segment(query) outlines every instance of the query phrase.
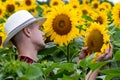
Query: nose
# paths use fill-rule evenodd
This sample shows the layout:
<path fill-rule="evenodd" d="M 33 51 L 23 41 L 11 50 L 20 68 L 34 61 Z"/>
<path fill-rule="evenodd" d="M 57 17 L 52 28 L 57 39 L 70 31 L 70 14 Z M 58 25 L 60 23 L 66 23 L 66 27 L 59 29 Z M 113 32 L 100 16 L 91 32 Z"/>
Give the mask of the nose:
<path fill-rule="evenodd" d="M 41 33 L 44 38 L 45 34 L 45 33 L 43 32 Z"/>
<path fill-rule="evenodd" d="M 46 40 L 46 37 L 44 32 L 42 32 L 42 36 L 44 41 Z"/>

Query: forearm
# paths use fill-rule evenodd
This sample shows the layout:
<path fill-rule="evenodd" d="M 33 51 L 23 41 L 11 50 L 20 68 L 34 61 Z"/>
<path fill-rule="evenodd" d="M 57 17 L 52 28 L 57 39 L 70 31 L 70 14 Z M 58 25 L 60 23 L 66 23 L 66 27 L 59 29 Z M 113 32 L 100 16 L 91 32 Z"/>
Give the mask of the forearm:
<path fill-rule="evenodd" d="M 85 79 L 86 80 L 96 80 L 97 74 L 98 76 L 99 69 L 98 69 L 94 71 L 90 70 Z"/>

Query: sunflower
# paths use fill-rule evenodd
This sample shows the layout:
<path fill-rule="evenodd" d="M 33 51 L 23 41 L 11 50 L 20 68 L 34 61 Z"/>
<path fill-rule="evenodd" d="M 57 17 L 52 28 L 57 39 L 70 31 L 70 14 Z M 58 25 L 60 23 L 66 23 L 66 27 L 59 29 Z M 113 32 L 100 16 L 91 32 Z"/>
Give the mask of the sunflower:
<path fill-rule="evenodd" d="M 108 13 L 108 9 L 104 6 L 103 5 L 99 5 L 99 6 L 96 11 L 101 12 Z"/>
<path fill-rule="evenodd" d="M 17 7 L 16 6 L 16 11 L 22 10 L 26 9 L 23 4 L 23 0 L 16 0 L 15 3 Z"/>
<path fill-rule="evenodd" d="M 106 7 L 107 11 L 110 11 L 112 7 L 110 3 L 108 2 L 102 2 L 102 4 L 101 5 Z"/>
<path fill-rule="evenodd" d="M 2 5 L 4 4 L 1 2 L 0 3 L 0 18 L 3 18 L 4 17 L 5 9 Z"/>
<path fill-rule="evenodd" d="M 90 6 L 83 4 L 81 6 L 80 4 L 80 9 L 78 9 L 82 12 L 82 16 L 83 14 L 90 15 L 88 14 L 92 11 Z"/>
<path fill-rule="evenodd" d="M 120 6 L 119 8 L 120 4 L 120 3 L 116 4 L 115 4 L 112 11 L 113 16 L 111 17 L 114 19 L 113 23 L 117 25 L 120 25 Z"/>
<path fill-rule="evenodd" d="M 91 6 L 92 4 L 92 8 L 97 9 L 100 4 L 100 1 L 94 0 L 96 1 L 92 1 Z"/>
<path fill-rule="evenodd" d="M 36 4 L 34 7 L 28 10 L 33 16 L 36 16 L 37 14 L 37 10 L 34 8 L 36 8 Z"/>
<path fill-rule="evenodd" d="M 35 7 L 36 3 L 36 0 L 23 0 L 21 4 L 22 4 L 23 7 L 27 10 L 29 10 Z"/>
<path fill-rule="evenodd" d="M 90 3 L 89 0 L 82 0 L 83 5 L 84 4 L 88 4 L 87 5 Z"/>
<path fill-rule="evenodd" d="M 4 33 L 0 32 L 0 48 L 2 48 L 2 44 L 6 37 L 6 34 L 3 32 Z"/>
<path fill-rule="evenodd" d="M 70 8 L 71 7 L 72 9 L 76 9 L 80 8 L 80 5 L 78 0 L 70 0 L 68 4 Z"/>
<path fill-rule="evenodd" d="M 71 10 L 70 12 L 68 7 L 64 5 L 63 7 L 59 6 L 54 10 L 52 10 L 51 15 L 47 15 L 47 20 L 44 24 L 44 29 L 46 30 L 44 30 L 46 34 L 46 36 L 50 36 L 50 39 L 54 41 L 55 43 L 60 45 L 61 46 L 65 44 L 66 45 L 68 45 L 71 40 L 73 40 L 73 38 L 74 38 L 79 34 L 79 30 L 75 27 L 78 25 L 77 20 L 78 22 L 77 17 L 77 16 L 75 12 Z"/>
<path fill-rule="evenodd" d="M 50 2 L 50 6 L 53 7 L 55 7 L 59 5 L 64 5 L 64 2 L 61 0 L 51 0 Z"/>
<path fill-rule="evenodd" d="M 74 11 L 72 10 L 74 10 L 75 14 L 76 12 L 78 16 L 77 18 L 80 18 L 82 15 L 82 13 L 80 9 L 81 9 L 80 6 L 79 1 L 77 0 L 70 0 L 68 4 L 65 5 L 68 6 L 70 10 Z"/>
<path fill-rule="evenodd" d="M 93 20 L 97 23 L 101 25 L 104 25 L 106 27 L 108 23 L 107 14 L 103 12 L 99 12 L 96 16 L 95 14 Z"/>
<path fill-rule="evenodd" d="M 109 42 L 108 44 L 109 40 L 109 35 L 106 33 L 109 31 L 104 28 L 106 27 L 101 27 L 103 26 L 96 23 L 92 23 L 90 27 L 90 28 L 87 29 L 84 41 L 85 42 L 85 46 L 89 47 L 88 48 L 88 53 L 89 51 L 88 57 L 93 51 L 95 54 L 95 59 L 97 59 L 99 57 L 98 54 L 100 55 L 104 53 L 104 52 L 109 46 Z"/>
<path fill-rule="evenodd" d="M 43 4 L 45 5 L 40 5 L 40 6 L 43 10 L 43 15 L 49 15 L 50 12 L 52 12 L 51 6 L 50 8 L 47 4 Z"/>
<path fill-rule="evenodd" d="M 7 12 L 5 13 L 8 14 L 13 14 L 11 13 L 16 12 L 17 5 L 16 5 L 14 0 L 6 0 L 6 2 L 4 2 L 5 8 Z"/>
<path fill-rule="evenodd" d="M 16 5 L 19 7 L 23 6 L 22 5 L 22 1 L 24 0 L 15 0 Z"/>
<path fill-rule="evenodd" d="M 6 38 L 6 34 L 3 28 L 4 24 L 3 22 L 1 25 L 0 23 L 0 48 L 2 48 L 2 43 L 5 39 Z"/>

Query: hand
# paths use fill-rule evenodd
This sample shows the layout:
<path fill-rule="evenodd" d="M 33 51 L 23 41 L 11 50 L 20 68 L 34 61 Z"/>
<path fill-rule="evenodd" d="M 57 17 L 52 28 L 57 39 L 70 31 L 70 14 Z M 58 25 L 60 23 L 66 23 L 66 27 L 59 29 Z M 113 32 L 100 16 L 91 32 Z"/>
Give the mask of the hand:
<path fill-rule="evenodd" d="M 88 54 L 88 47 L 83 47 L 83 50 L 82 48 L 81 52 L 79 56 L 79 59 L 81 59 L 85 58 Z"/>
<path fill-rule="evenodd" d="M 98 58 L 96 61 L 105 61 L 111 59 L 112 57 L 113 48 L 111 43 L 109 43 L 109 48 L 105 50 L 105 52 L 99 57 Z"/>
<path fill-rule="evenodd" d="M 86 57 L 88 53 L 88 47 L 83 47 L 83 50 L 82 48 L 81 52 L 78 57 L 77 57 L 73 60 L 76 64 L 77 63 L 82 59 Z"/>

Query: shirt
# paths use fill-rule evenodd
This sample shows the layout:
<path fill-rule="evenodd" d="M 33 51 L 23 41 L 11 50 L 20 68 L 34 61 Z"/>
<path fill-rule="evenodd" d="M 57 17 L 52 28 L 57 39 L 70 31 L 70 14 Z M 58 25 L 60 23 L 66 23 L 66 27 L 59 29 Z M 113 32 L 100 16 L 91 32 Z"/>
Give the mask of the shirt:
<path fill-rule="evenodd" d="M 24 56 L 21 56 L 19 57 L 20 61 L 23 61 L 30 64 L 35 63 L 37 62 L 32 59 L 28 57 Z"/>

